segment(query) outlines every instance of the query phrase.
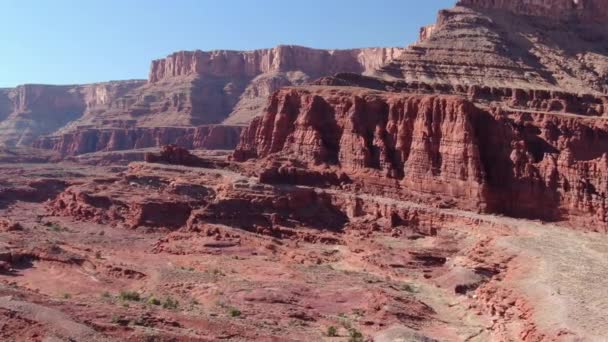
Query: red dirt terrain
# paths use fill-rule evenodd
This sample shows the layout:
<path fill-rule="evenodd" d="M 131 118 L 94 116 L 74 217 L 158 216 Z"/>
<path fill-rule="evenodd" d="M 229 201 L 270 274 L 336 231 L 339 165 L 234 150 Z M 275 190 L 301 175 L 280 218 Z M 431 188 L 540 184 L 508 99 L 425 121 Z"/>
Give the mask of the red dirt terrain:
<path fill-rule="evenodd" d="M 603 341 L 608 335 L 608 224 L 606 199 L 608 163 L 608 33 L 605 27 L 608 5 L 600 0 L 461 1 L 454 8 L 441 11 L 436 24 L 421 29 L 420 41 L 406 49 L 325 51 L 288 47 L 248 52 L 180 52 L 153 63 L 148 82 L 132 81 L 65 89 L 31 86 L 6 91 L 8 102 L 0 95 L 0 138 L 9 143 L 0 150 L 0 340 L 18 341 Z M 26 135 L 9 128 L 57 103 L 83 114 Z"/>

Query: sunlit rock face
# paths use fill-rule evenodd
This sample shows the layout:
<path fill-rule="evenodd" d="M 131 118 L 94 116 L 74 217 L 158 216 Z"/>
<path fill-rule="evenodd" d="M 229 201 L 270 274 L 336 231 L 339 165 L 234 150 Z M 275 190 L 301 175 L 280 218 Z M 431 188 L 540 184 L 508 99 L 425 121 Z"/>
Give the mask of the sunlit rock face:
<path fill-rule="evenodd" d="M 460 0 L 458 4 L 464 6 L 493 9 L 501 9 L 510 11 L 519 14 L 537 16 L 545 16 L 560 19 L 578 18 L 579 19 L 597 21 L 605 21 L 608 17 L 608 2 L 604 0 Z"/>

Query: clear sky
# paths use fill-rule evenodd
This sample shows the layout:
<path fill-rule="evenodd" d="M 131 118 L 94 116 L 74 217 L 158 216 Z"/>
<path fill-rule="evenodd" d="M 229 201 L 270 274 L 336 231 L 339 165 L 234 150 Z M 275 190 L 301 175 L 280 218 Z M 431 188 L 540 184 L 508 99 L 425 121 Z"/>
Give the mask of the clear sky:
<path fill-rule="evenodd" d="M 26 83 L 69 84 L 125 79 L 146 78 L 151 60 L 163 57 L 175 51 L 200 49 L 205 50 L 222 49 L 245 50 L 271 47 L 281 44 L 290 44 L 321 48 L 346 48 L 380 46 L 404 46 L 416 40 L 419 27 L 435 22 L 438 9 L 451 7 L 456 0 L 184 0 L 0 0 L 0 87 L 9 87 Z"/>

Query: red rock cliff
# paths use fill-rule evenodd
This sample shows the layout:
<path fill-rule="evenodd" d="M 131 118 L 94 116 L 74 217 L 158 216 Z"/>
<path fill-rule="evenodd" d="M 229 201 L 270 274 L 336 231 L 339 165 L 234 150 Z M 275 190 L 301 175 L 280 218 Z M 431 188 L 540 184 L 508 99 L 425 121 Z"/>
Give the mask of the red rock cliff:
<path fill-rule="evenodd" d="M 0 90 L 0 143 L 11 145 L 29 145 L 41 135 L 78 135 L 85 130 L 119 130 L 127 127 L 194 127 L 204 125 L 225 123 L 232 125 L 247 124 L 262 108 L 268 95 L 283 86 L 304 84 L 318 77 L 342 71 L 364 73 L 380 66 L 401 53 L 401 48 L 378 48 L 343 50 L 320 50 L 294 46 L 280 46 L 272 49 L 249 51 L 182 51 L 152 63 L 149 81 L 125 81 L 76 86 L 26 86 Z"/>
<path fill-rule="evenodd" d="M 25 85 L 10 89 L 0 90 L 0 144 L 17 145 L 29 145 L 39 136 L 52 133 L 73 121 L 79 118 L 87 112 L 97 112 L 120 106 L 120 101 L 112 102 L 130 90 L 143 85 L 144 81 L 119 81 L 113 82 L 85 85 L 65 86 L 41 85 Z"/>
<path fill-rule="evenodd" d="M 57 136 L 52 136 L 40 138 L 34 143 L 34 147 L 53 150 L 65 155 L 75 155 L 100 151 L 114 151 L 163 146 L 172 144 L 189 149 L 196 148 L 226 150 L 234 149 L 238 142 L 241 127 L 236 126 L 212 125 L 211 126 L 187 127 L 182 128 L 176 127 L 161 127 L 149 128 L 143 127 L 133 128 L 97 129 L 91 128 L 78 130 L 74 133 L 68 133 Z"/>
<path fill-rule="evenodd" d="M 578 18 L 583 20 L 604 21 L 608 20 L 608 2 L 604 0 L 460 0 L 457 5 L 483 8 L 507 10 L 519 14 L 535 16 L 542 16 L 560 19 Z"/>
<path fill-rule="evenodd" d="M 376 48 L 341 50 L 324 50 L 314 49 L 298 46 L 279 46 L 274 48 L 249 51 L 229 51 L 223 50 L 206 52 L 202 51 L 183 51 L 177 52 L 163 59 L 156 60 L 152 62 L 149 78 L 149 82 L 154 83 L 164 79 L 193 75 L 199 75 L 219 77 L 247 77 L 252 78 L 264 73 L 296 71 L 300 71 L 312 77 L 318 77 L 322 75 L 329 75 L 339 72 L 349 72 L 364 73 L 379 67 L 399 55 L 403 48 Z"/>
<path fill-rule="evenodd" d="M 607 183 L 602 174 L 608 166 L 608 121 L 567 117 L 556 115 L 511 113 L 498 110 L 490 112 L 479 109 L 471 102 L 455 96 L 422 96 L 335 87 L 286 88 L 273 95 L 264 116 L 256 118 L 242 134 L 241 141 L 234 154 L 236 161 L 262 157 L 261 164 L 274 170 L 270 173 L 261 171 L 265 176 L 311 172 L 315 170 L 335 170 L 343 173 L 367 192 L 402 198 L 409 198 L 436 203 L 438 198 L 466 209 L 474 209 L 525 217 L 549 219 L 578 218 L 605 223 Z"/>

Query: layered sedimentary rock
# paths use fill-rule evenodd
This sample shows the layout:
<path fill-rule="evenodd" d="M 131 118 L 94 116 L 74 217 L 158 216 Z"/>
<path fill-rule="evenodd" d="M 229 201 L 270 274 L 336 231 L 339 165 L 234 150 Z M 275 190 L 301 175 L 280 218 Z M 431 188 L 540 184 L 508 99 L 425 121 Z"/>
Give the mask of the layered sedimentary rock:
<path fill-rule="evenodd" d="M 280 46 L 275 48 L 250 51 L 182 51 L 152 62 L 148 81 L 122 81 L 85 85 L 66 86 L 26 85 L 11 89 L 0 89 L 0 143 L 10 146 L 29 146 L 41 136 L 51 135 L 50 141 L 70 140 L 74 136 L 108 135 L 129 128 L 143 128 L 147 131 L 169 130 L 173 127 L 194 127 L 225 122 L 238 125 L 247 124 L 262 108 L 267 97 L 282 86 L 304 84 L 319 77 L 331 75 L 338 72 L 367 73 L 400 55 L 402 48 L 378 48 L 343 50 L 319 50 L 296 46 Z M 47 139 L 37 145 L 62 150 Z M 184 147 L 197 146 L 193 140 Z M 232 139 L 228 137 L 223 138 L 216 135 L 214 139 Z M 98 129 L 105 133 L 92 133 Z"/>
<path fill-rule="evenodd" d="M 39 136 L 52 133 L 80 117 L 87 112 L 97 112 L 115 109 L 126 109 L 129 105 L 124 99 L 117 100 L 130 91 L 145 84 L 145 81 L 119 81 L 113 82 L 85 85 L 65 86 L 39 85 L 24 85 L 16 88 L 0 90 L 0 144 L 24 146 L 30 145 Z"/>
<path fill-rule="evenodd" d="M 207 90 L 196 91 L 198 98 L 192 101 L 192 112 L 206 116 L 212 115 L 221 120 L 227 117 L 225 124 L 246 124 L 261 110 L 267 97 L 282 86 L 299 85 L 322 76 L 329 75 L 339 72 L 368 73 L 400 55 L 402 48 L 379 48 L 340 50 L 321 50 L 295 46 L 279 46 L 275 48 L 250 51 L 181 51 L 152 63 L 149 80 L 150 84 L 159 86 L 179 79 L 192 81 L 195 87 Z"/>
<path fill-rule="evenodd" d="M 235 160 L 264 159 L 263 165 L 275 177 L 297 183 L 298 177 L 288 176 L 300 172 L 300 180 L 314 172 L 335 173 L 334 179 L 342 179 L 343 185 L 351 182 L 368 193 L 458 206 L 462 208 L 502 213 L 516 216 L 554 220 L 578 217 L 605 223 L 605 201 L 608 185 L 602 175 L 608 160 L 608 121 L 601 119 L 586 119 L 539 113 L 508 112 L 498 109 L 484 110 L 462 97 L 439 95 L 414 95 L 348 88 L 318 87 L 288 88 L 276 93 L 270 100 L 268 110 L 263 117 L 256 118 L 242 134 L 241 141 L 234 154 Z M 261 170 L 260 175 L 268 179 L 268 172 Z"/>
<path fill-rule="evenodd" d="M 151 128 L 143 127 L 96 129 L 92 128 L 80 129 L 72 133 L 67 133 L 57 136 L 43 137 L 34 142 L 34 147 L 53 150 L 65 155 L 75 155 L 99 151 L 114 151 L 163 146 L 173 144 L 190 149 L 195 148 L 206 149 L 229 150 L 234 149 L 238 142 L 241 129 L 239 126 L 209 125 L 194 127 L 163 127 Z"/>
<path fill-rule="evenodd" d="M 531 16 L 542 16 L 560 19 L 577 19 L 597 21 L 600 22 L 608 19 L 608 3 L 603 0 L 507 0 L 460 0 L 458 4 L 464 6 L 468 6 L 480 8 L 506 10 L 514 13 Z"/>
<path fill-rule="evenodd" d="M 606 182 L 603 176 L 608 156 L 608 69 L 608 32 L 605 25 L 606 1 L 460 1 L 456 8 L 440 11 L 436 24 L 422 28 L 418 42 L 405 50 L 401 56 L 369 75 L 339 74 L 317 80 L 313 86 L 281 90 L 271 98 L 265 116 L 255 119 L 244 132 L 233 158 L 237 160 L 262 158 L 259 176 L 265 182 L 303 183 L 330 186 L 353 187 L 368 193 L 522 217 L 556 220 L 567 219 L 606 226 Z"/>
<path fill-rule="evenodd" d="M 608 93 L 608 62 L 606 18 L 601 10 L 589 9 L 596 7 L 606 9 L 605 2 L 581 1 L 575 6 L 572 1 L 471 1 L 460 1 L 460 6 L 440 11 L 435 25 L 422 31 L 420 42 L 407 48 L 403 54 L 377 72 L 378 76 L 428 84 L 475 85 L 516 89 L 534 89 L 557 90 L 573 93 L 604 94 Z M 597 21 L 576 15 L 558 14 L 565 11 L 576 14 L 579 6 L 584 6 L 584 13 L 597 15 Z M 571 5 L 574 9 L 566 10 Z"/>
<path fill-rule="evenodd" d="M 480 85 L 429 83 L 416 81 L 394 80 L 387 80 L 355 74 L 342 73 L 332 76 L 320 78 L 312 83 L 313 85 L 328 86 L 357 87 L 383 91 L 403 93 L 455 95 L 461 96 L 486 108 L 494 107 L 509 110 L 524 110 L 548 113 L 589 116 L 605 116 L 608 112 L 608 95 L 584 93 L 577 93 L 564 90 L 523 88 L 496 87 Z"/>

